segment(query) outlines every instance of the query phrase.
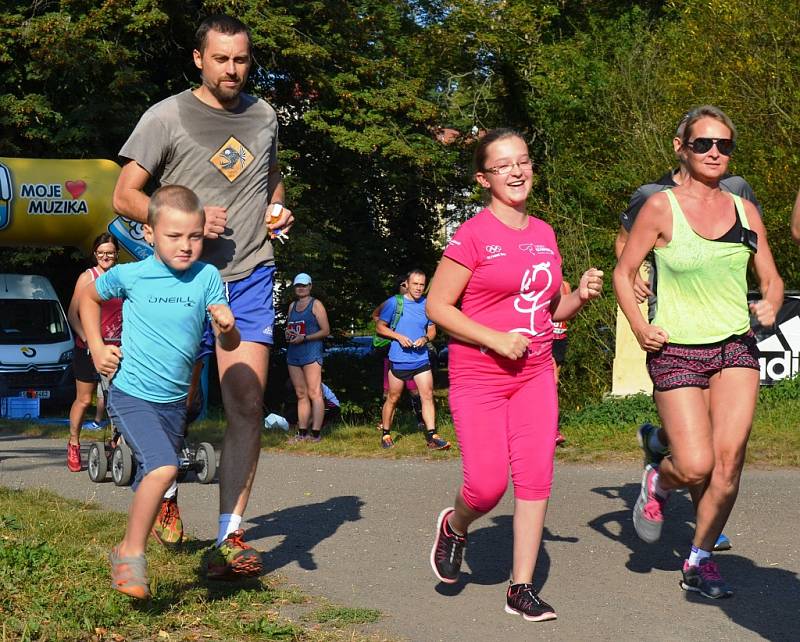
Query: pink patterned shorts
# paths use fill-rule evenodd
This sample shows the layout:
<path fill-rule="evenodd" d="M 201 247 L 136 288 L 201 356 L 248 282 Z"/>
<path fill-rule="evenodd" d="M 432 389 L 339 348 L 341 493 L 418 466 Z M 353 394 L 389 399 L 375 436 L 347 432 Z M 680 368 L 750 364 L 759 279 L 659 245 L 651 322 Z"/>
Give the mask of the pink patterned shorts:
<path fill-rule="evenodd" d="M 647 354 L 647 369 L 656 391 L 666 391 L 684 387 L 708 388 L 710 377 L 726 368 L 746 368 L 759 370 L 759 353 L 754 335 L 751 331 L 742 335 L 735 335 L 715 344 L 689 345 L 666 344 L 659 352 Z"/>

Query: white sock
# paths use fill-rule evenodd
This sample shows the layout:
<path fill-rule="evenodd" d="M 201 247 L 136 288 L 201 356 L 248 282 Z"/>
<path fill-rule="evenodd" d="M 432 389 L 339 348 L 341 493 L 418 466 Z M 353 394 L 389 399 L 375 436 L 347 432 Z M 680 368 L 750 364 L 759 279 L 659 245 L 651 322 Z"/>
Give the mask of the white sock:
<path fill-rule="evenodd" d="M 216 543 L 217 547 L 222 543 L 229 534 L 239 529 L 242 520 L 242 516 L 234 514 L 221 514 L 219 517 L 219 528 Z"/>
<path fill-rule="evenodd" d="M 177 494 L 178 488 L 177 481 L 173 481 L 171 486 L 167 490 L 162 497 L 165 499 L 174 498 Z"/>
<path fill-rule="evenodd" d="M 700 549 L 693 545 L 688 560 L 689 566 L 698 566 L 702 560 L 711 557 L 711 552 L 706 550 Z"/>

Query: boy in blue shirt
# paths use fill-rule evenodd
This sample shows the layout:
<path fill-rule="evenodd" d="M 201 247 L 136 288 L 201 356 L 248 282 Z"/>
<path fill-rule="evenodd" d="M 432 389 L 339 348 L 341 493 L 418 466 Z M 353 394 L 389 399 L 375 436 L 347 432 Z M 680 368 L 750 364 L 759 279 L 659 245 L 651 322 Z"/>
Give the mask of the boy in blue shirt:
<path fill-rule="evenodd" d="M 390 431 L 395 410 L 406 381 L 411 380 L 417 385 L 422 405 L 422 415 L 426 430 L 426 439 L 428 447 L 435 450 L 448 449 L 451 445 L 435 433 L 435 408 L 433 400 L 433 377 L 427 349 L 428 344 L 436 335 L 436 327 L 427 317 L 425 311 L 425 298 L 426 274 L 418 269 L 409 272 L 406 278 L 407 289 L 403 297 L 402 313 L 394 330 L 390 327 L 397 305 L 395 297 L 389 299 L 380 307 L 380 315 L 376 323 L 376 331 L 379 335 L 392 340 L 389 350 L 389 387 L 382 410 L 382 432 L 381 447 L 387 449 L 394 446 Z"/>
<path fill-rule="evenodd" d="M 226 300 L 220 274 L 214 266 L 198 261 L 203 243 L 204 213 L 200 201 L 192 191 L 182 186 L 171 185 L 160 188 L 153 193 L 149 204 L 145 238 L 154 248 L 154 254 L 143 261 L 115 266 L 84 290 L 79 307 L 96 371 L 114 378 L 110 387 L 107 407 L 112 419 L 136 457 L 137 471 L 133 486 L 135 494 L 129 513 L 125 537 L 110 553 L 112 588 L 135 598 L 150 598 L 145 551 L 146 542 L 166 491 L 176 479 L 192 368 L 208 314 L 220 345 L 225 350 L 235 349 L 239 342 L 239 334 Z M 126 323 L 123 328 L 121 348 L 103 343 L 100 331 L 100 303 L 114 297 L 122 298 Z"/>

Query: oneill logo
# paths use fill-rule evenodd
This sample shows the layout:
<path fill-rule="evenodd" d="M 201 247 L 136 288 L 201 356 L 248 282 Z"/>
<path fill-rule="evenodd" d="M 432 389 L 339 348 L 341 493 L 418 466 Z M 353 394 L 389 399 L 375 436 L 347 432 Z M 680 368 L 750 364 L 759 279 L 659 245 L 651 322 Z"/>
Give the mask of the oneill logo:
<path fill-rule="evenodd" d="M 795 316 L 778 325 L 777 333 L 764 339 L 757 344 L 760 354 L 759 361 L 761 381 L 777 381 L 795 376 L 800 370 L 800 317 Z"/>
<path fill-rule="evenodd" d="M 23 355 L 28 358 L 32 358 L 36 356 L 37 352 L 34 348 L 26 346 L 24 346 L 20 348 L 20 350 Z"/>
<path fill-rule="evenodd" d="M 151 296 L 148 297 L 148 303 L 155 304 L 181 304 L 187 307 L 192 307 L 197 303 L 189 297 L 176 296 L 168 297 Z"/>

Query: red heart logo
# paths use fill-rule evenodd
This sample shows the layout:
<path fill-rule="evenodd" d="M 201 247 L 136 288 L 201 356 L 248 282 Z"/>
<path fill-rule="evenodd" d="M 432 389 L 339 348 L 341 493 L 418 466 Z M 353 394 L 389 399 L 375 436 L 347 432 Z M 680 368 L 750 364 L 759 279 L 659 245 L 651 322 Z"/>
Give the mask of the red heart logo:
<path fill-rule="evenodd" d="M 65 184 L 67 191 L 72 195 L 73 199 L 76 199 L 84 193 L 87 187 L 86 182 L 82 180 L 73 181 L 67 180 Z"/>

